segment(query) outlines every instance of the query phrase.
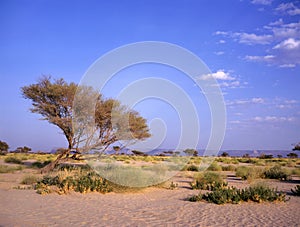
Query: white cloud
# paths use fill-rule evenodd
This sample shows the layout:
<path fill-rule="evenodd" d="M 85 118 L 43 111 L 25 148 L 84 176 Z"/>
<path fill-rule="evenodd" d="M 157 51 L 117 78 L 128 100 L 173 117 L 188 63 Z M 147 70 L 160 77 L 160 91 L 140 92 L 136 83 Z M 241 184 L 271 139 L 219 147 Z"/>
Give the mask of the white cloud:
<path fill-rule="evenodd" d="M 260 97 L 256 97 L 249 99 L 235 100 L 227 102 L 227 105 L 231 106 L 234 105 L 238 105 L 253 104 L 261 104 L 265 103 L 265 99 L 264 99 Z"/>
<path fill-rule="evenodd" d="M 272 123 L 279 122 L 291 122 L 295 120 L 293 117 L 287 117 L 271 116 L 267 116 L 263 117 L 257 116 L 252 119 L 252 120 L 258 122 L 268 122 Z"/>
<path fill-rule="evenodd" d="M 260 29 L 261 34 L 250 33 L 244 32 L 231 32 L 219 31 L 214 34 L 222 35 L 227 38 L 232 38 L 233 40 L 242 44 L 251 45 L 266 45 L 265 54 L 259 55 L 254 55 L 248 54 L 243 58 L 248 61 L 259 62 L 264 62 L 270 65 L 276 65 L 282 68 L 290 68 L 297 67 L 297 65 L 300 65 L 300 20 L 288 23 L 284 23 L 283 19 L 281 18 L 276 21 L 272 22 Z M 290 9 L 293 7 L 297 7 L 293 4 L 281 4 L 278 10 Z"/>
<path fill-rule="evenodd" d="M 269 30 L 273 33 L 274 37 L 274 40 L 280 40 L 288 38 L 296 38 L 300 36 L 300 21 L 286 24 L 284 24 L 282 18 L 281 20 L 270 23 L 269 26 L 265 26 L 265 28 Z"/>
<path fill-rule="evenodd" d="M 233 33 L 233 37 L 239 38 L 238 39 L 239 43 L 248 44 L 248 45 L 259 44 L 270 44 L 272 40 L 273 36 L 271 35 L 257 35 L 253 33 Z"/>
<path fill-rule="evenodd" d="M 250 61 L 270 61 L 276 57 L 273 55 L 257 56 L 258 55 L 250 56 L 252 55 L 247 55 L 246 57 L 245 55 L 245 60 Z"/>
<path fill-rule="evenodd" d="M 281 68 L 293 68 L 297 66 L 294 64 L 283 64 L 278 66 Z"/>
<path fill-rule="evenodd" d="M 264 103 L 264 99 L 262 98 L 253 98 L 251 99 L 252 103 Z"/>
<path fill-rule="evenodd" d="M 203 80 L 207 80 L 213 78 L 219 80 L 234 80 L 234 78 L 229 75 L 229 72 L 225 72 L 224 70 L 218 70 L 217 72 L 210 74 L 203 75 L 198 79 Z"/>
<path fill-rule="evenodd" d="M 217 55 L 222 55 L 226 52 L 220 51 L 214 53 Z"/>
<path fill-rule="evenodd" d="M 226 43 L 226 41 L 221 39 L 220 41 L 219 39 L 219 43 L 222 44 Z"/>
<path fill-rule="evenodd" d="M 254 4 L 269 5 L 271 4 L 273 0 L 252 0 L 251 3 Z"/>
<path fill-rule="evenodd" d="M 228 35 L 228 32 L 222 31 L 217 31 L 213 34 L 218 35 Z"/>
<path fill-rule="evenodd" d="M 295 49 L 300 47 L 300 40 L 296 40 L 292 38 L 288 38 L 290 39 L 287 39 L 281 42 L 274 47 L 272 48 L 275 49 L 284 49 L 288 50 Z"/>
<path fill-rule="evenodd" d="M 300 8 L 296 7 L 293 2 L 289 2 L 291 3 L 281 3 L 275 10 L 281 13 L 287 14 L 292 16 L 299 15 L 300 13 Z"/>

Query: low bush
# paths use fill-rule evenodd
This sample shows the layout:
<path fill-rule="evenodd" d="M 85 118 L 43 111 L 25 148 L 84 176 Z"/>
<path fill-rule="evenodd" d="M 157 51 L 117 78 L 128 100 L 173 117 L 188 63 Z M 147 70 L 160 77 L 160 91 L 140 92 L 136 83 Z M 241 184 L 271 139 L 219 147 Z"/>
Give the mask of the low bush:
<path fill-rule="evenodd" d="M 24 168 L 21 166 L 12 166 L 4 165 L 0 165 L 0 173 L 12 173 L 19 170 L 21 170 Z"/>
<path fill-rule="evenodd" d="M 262 168 L 254 167 L 240 166 L 236 168 L 236 176 L 242 178 L 242 180 L 251 180 L 249 181 L 256 179 L 263 178 L 263 170 Z"/>
<path fill-rule="evenodd" d="M 38 182 L 38 178 L 37 177 L 32 175 L 27 175 L 29 176 L 26 176 L 22 179 L 21 184 L 31 185 Z"/>
<path fill-rule="evenodd" d="M 288 176 L 287 172 L 283 170 L 281 166 L 277 165 L 273 167 L 264 171 L 264 177 L 270 179 L 276 179 L 283 180 L 287 180 L 289 176 Z"/>
<path fill-rule="evenodd" d="M 208 168 L 207 170 L 210 171 L 222 171 L 222 167 L 215 162 L 213 162 Z"/>
<path fill-rule="evenodd" d="M 191 183 L 191 187 L 194 189 L 211 190 L 215 190 L 213 189 L 218 188 L 226 186 L 227 184 L 228 183 L 224 182 L 223 178 L 220 174 L 213 172 L 202 172 L 200 173 L 194 177 L 194 181 Z"/>
<path fill-rule="evenodd" d="M 44 167 L 51 162 L 49 159 L 48 161 L 44 161 L 44 162 L 37 161 L 33 163 L 32 164 L 31 166 L 35 168 L 43 168 Z"/>
<path fill-rule="evenodd" d="M 39 180 L 35 186 L 35 188 L 39 194 L 44 194 L 52 192 L 51 186 L 55 186 L 58 190 L 56 190 L 60 193 L 66 193 L 72 191 L 83 193 L 91 192 L 95 191 L 97 192 L 104 193 L 112 191 L 112 187 L 110 186 L 108 181 L 100 177 L 94 172 L 83 172 L 77 175 L 73 175 L 63 174 L 55 176 L 45 176 L 40 180 Z"/>
<path fill-rule="evenodd" d="M 286 201 L 284 193 L 278 192 L 274 189 L 261 185 L 256 186 L 243 189 L 238 189 L 234 187 L 224 188 L 218 188 L 214 191 L 196 195 L 189 198 L 189 201 L 194 202 L 204 200 L 211 203 L 219 204 L 223 204 L 228 203 L 237 204 L 243 201 L 247 202 L 250 201 L 257 202 L 259 203 L 263 201 L 267 201 L 271 202 L 276 201 Z"/>
<path fill-rule="evenodd" d="M 236 171 L 236 167 L 233 165 L 226 165 L 222 166 L 222 171 Z"/>
<path fill-rule="evenodd" d="M 11 156 L 7 157 L 3 160 L 7 163 L 22 164 L 22 160 L 18 158 Z"/>
<path fill-rule="evenodd" d="M 294 195 L 299 196 L 300 196 L 300 185 L 295 185 L 297 186 L 293 189 L 291 189 L 291 191 Z"/>
<path fill-rule="evenodd" d="M 195 165 L 189 165 L 187 166 L 182 170 L 187 171 L 195 171 L 195 172 L 199 171 L 199 168 Z"/>

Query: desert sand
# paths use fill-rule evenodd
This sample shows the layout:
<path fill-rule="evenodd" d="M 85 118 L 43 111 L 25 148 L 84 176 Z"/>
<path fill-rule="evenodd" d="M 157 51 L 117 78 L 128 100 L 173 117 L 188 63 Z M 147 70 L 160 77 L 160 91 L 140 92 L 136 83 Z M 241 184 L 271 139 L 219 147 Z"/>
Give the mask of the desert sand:
<path fill-rule="evenodd" d="M 66 195 L 51 194 L 45 195 L 39 195 L 32 189 L 27 190 L 13 189 L 28 170 L 22 172 L 0 175 L 0 202 L 1 206 L 0 219 L 0 226 L 300 226 L 300 197 L 289 195 L 290 200 L 286 202 L 268 203 L 270 202 L 261 203 L 247 202 L 249 203 L 219 205 L 202 202 L 193 203 L 186 200 L 190 196 L 198 193 L 198 191 L 189 189 L 189 178 L 182 176 L 178 176 L 173 179 L 179 185 L 178 189 L 172 190 L 161 188 L 148 188 L 141 191 L 128 193 L 110 193 L 106 194 L 94 193 L 82 194 L 73 192 Z M 296 184 L 291 183 L 276 181 L 269 181 L 270 186 L 275 187 L 288 193 Z M 228 178 L 229 184 L 242 187 L 248 186 L 246 182 Z"/>

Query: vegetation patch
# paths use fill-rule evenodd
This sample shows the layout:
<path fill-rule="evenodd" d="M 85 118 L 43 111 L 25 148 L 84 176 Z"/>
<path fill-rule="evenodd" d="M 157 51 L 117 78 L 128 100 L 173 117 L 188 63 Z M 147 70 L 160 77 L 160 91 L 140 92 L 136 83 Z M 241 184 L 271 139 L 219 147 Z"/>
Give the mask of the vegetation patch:
<path fill-rule="evenodd" d="M 28 175 L 26 176 L 22 179 L 21 184 L 30 185 L 34 184 L 38 182 L 38 178 L 36 176 L 32 175 Z"/>
<path fill-rule="evenodd" d="M 192 197 L 188 200 L 192 202 L 201 201 L 206 201 L 212 203 L 219 204 L 223 204 L 228 203 L 237 204 L 243 201 L 246 202 L 251 201 L 259 203 L 265 201 L 271 202 L 278 201 L 286 201 L 285 194 L 281 192 L 277 192 L 274 188 L 270 188 L 262 185 L 250 187 L 243 189 L 239 189 L 235 187 L 217 188 L 211 192 L 208 192 L 204 194 L 199 194 Z"/>
<path fill-rule="evenodd" d="M 194 181 L 191 183 L 191 187 L 194 189 L 211 190 L 213 190 L 217 188 L 221 188 L 227 186 L 227 184 L 228 183 L 224 182 L 222 175 L 218 174 L 220 173 L 212 172 L 201 172 L 194 177 Z"/>
<path fill-rule="evenodd" d="M 12 166 L 4 165 L 0 165 L 0 173 L 12 173 L 19 170 L 21 170 L 24 168 L 21 166 Z"/>
<path fill-rule="evenodd" d="M 289 176 L 286 171 L 283 170 L 281 166 L 277 165 L 269 169 L 267 169 L 264 173 L 264 177 L 270 179 L 271 179 L 288 180 Z"/>
<path fill-rule="evenodd" d="M 295 185 L 297 186 L 293 189 L 291 189 L 291 192 L 294 194 L 292 195 L 300 196 L 300 185 Z"/>
<path fill-rule="evenodd" d="M 236 176 L 242 178 L 242 180 L 251 180 L 249 181 L 256 179 L 262 178 L 264 177 L 263 170 L 262 168 L 256 167 L 255 167 L 240 166 L 236 168 Z"/>
<path fill-rule="evenodd" d="M 16 158 L 18 157 L 10 156 L 8 157 L 7 157 L 3 160 L 7 163 L 22 164 L 22 159 Z"/>
<path fill-rule="evenodd" d="M 75 169 L 75 171 L 71 172 L 66 169 L 62 171 L 59 171 L 57 175 L 53 176 L 47 175 L 45 176 L 35 184 L 35 188 L 39 194 L 47 194 L 53 192 L 57 192 L 60 194 L 68 193 L 69 191 L 73 191 L 82 193 L 93 192 L 107 193 L 112 191 L 112 188 L 108 181 L 102 178 L 92 171 L 82 170 L 79 168 Z"/>

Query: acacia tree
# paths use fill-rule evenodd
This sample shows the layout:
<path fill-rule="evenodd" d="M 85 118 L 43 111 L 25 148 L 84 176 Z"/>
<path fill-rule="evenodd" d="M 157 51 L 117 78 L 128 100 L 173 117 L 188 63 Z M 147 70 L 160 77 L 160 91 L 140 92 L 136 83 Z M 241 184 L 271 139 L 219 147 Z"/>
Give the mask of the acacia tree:
<path fill-rule="evenodd" d="M 6 142 L 2 141 L 0 141 L 0 154 L 4 155 L 5 154 L 8 152 L 9 146 Z"/>
<path fill-rule="evenodd" d="M 136 142 L 150 137 L 149 130 L 145 119 L 141 117 L 138 113 L 129 109 L 118 101 L 113 99 L 105 99 L 90 87 L 79 87 L 74 83 L 68 83 L 62 79 L 58 79 L 51 81 L 51 77 L 43 77 L 35 84 L 22 87 L 21 89 L 23 97 L 32 101 L 32 105 L 31 112 L 39 114 L 43 116 L 42 120 L 46 120 L 50 123 L 55 125 L 61 129 L 68 142 L 68 147 L 60 153 L 56 160 L 45 167 L 41 172 L 46 172 L 52 170 L 58 163 L 72 159 L 78 159 L 82 153 L 88 152 L 94 149 L 102 152 L 106 150 L 108 146 L 118 141 L 127 141 L 127 144 Z M 76 101 L 75 109 L 74 111 L 73 104 L 76 92 L 82 92 L 81 99 Z M 96 104 L 92 109 L 88 108 L 89 100 L 96 98 Z M 73 122 L 75 112 L 77 113 L 76 118 L 76 122 Z M 72 151 L 74 154 L 70 155 Z"/>
<path fill-rule="evenodd" d="M 297 151 L 295 150 L 300 151 L 300 142 L 294 146 L 293 150 L 295 151 Z"/>

